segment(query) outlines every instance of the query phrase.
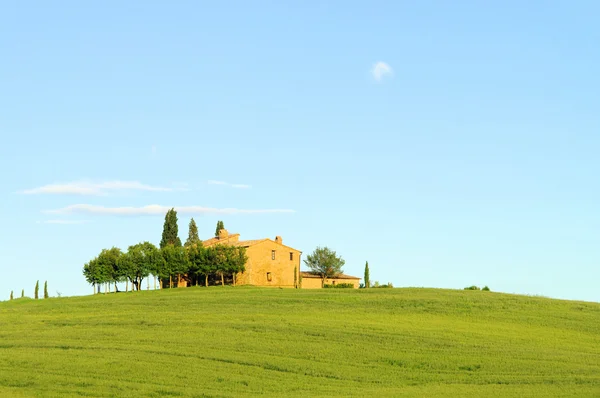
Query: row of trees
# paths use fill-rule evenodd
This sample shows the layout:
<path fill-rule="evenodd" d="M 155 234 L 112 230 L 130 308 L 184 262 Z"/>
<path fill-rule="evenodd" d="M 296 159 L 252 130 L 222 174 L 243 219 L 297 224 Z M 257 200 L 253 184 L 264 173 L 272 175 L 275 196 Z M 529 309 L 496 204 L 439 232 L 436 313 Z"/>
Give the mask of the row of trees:
<path fill-rule="evenodd" d="M 114 247 L 102 250 L 99 255 L 84 265 L 83 274 L 87 282 L 94 286 L 94 292 L 103 285 L 105 290 L 110 292 L 112 284 L 118 292 L 117 282 L 125 282 L 127 292 L 131 283 L 131 290 L 141 290 L 143 280 L 154 276 L 154 288 L 156 289 L 158 280 L 162 289 L 166 283 L 171 289 L 175 279 L 179 285 L 183 279 L 188 285 L 193 284 L 197 285 L 201 283 L 207 286 L 211 275 L 219 277 L 221 284 L 225 283 L 224 279 L 225 275 L 231 275 L 234 285 L 236 274 L 244 271 L 247 258 L 244 248 L 220 244 L 206 248 L 202 247 L 202 241 L 199 239 L 197 225 L 192 217 L 189 226 L 188 238 L 183 246 L 178 236 L 177 213 L 172 209 L 166 213 L 161 241 L 158 247 L 146 241 L 128 247 L 127 251 L 123 252 L 120 248 Z M 219 220 L 215 236 L 223 227 L 223 222 Z"/>
<path fill-rule="evenodd" d="M 34 297 L 35 299 L 39 299 L 39 279 L 36 283 L 34 290 Z M 44 299 L 45 299 L 49 298 L 47 281 L 45 281 L 44 286 L 44 290 L 43 295 Z M 14 294 L 12 290 L 10 293 L 10 300 L 14 300 Z M 21 298 L 25 297 L 24 289 L 22 289 L 21 294 Z"/>

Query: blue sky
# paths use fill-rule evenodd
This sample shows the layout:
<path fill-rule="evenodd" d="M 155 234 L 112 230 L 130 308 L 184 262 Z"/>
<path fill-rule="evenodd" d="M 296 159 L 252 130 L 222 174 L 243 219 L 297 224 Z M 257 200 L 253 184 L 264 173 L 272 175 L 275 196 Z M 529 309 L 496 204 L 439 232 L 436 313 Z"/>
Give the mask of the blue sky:
<path fill-rule="evenodd" d="M 180 237 L 185 240 L 189 218 L 195 217 L 202 237 L 211 237 L 218 219 L 244 239 L 282 236 L 285 243 L 309 254 L 318 245 L 330 246 L 346 259 L 345 273 L 361 276 L 368 259 L 373 279 L 401 286 L 460 288 L 473 284 L 488 285 L 495 291 L 600 301 L 600 189 L 597 183 L 600 167 L 600 50 L 599 3 L 592 1 L 504 1 L 500 2 L 392 1 L 304 1 L 127 1 L 7 1 L 0 6 L 0 116 L 3 225 L 0 230 L 0 296 L 23 289 L 31 296 L 36 279 L 49 281 L 50 294 L 77 295 L 92 292 L 81 275 L 82 265 L 105 247 L 122 247 L 145 240 L 159 244 L 163 220 L 162 208 L 179 208 Z"/>

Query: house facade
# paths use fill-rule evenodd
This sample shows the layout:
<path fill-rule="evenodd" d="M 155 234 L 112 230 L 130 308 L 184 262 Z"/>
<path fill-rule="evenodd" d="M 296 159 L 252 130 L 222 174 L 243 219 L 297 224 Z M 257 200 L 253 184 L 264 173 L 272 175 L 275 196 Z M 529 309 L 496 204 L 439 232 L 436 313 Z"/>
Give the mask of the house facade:
<path fill-rule="evenodd" d="M 203 246 L 208 247 L 219 244 L 231 245 L 245 248 L 248 259 L 245 272 L 237 274 L 235 281 L 236 285 L 270 286 L 275 287 L 286 287 L 293 288 L 297 285 L 299 280 L 301 259 L 302 252 L 298 250 L 283 244 L 282 238 L 278 236 L 273 240 L 267 238 L 255 240 L 239 240 L 239 234 L 230 234 L 226 229 L 219 231 L 219 236 L 203 241 Z"/>

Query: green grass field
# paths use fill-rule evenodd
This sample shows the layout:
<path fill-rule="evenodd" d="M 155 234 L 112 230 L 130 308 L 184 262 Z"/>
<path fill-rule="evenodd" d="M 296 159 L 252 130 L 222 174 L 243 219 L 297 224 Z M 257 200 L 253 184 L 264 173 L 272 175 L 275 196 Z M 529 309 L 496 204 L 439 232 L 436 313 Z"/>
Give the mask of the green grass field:
<path fill-rule="evenodd" d="M 575 397 L 600 397 L 600 304 L 566 301 L 474 291 L 456 291 L 432 289 L 302 290 L 216 287 L 179 289 L 42 300 L 22 299 L 0 303 L 0 397 L 21 396 L 188 396 L 235 397 L 256 395 L 314 397 L 318 396 Z"/>

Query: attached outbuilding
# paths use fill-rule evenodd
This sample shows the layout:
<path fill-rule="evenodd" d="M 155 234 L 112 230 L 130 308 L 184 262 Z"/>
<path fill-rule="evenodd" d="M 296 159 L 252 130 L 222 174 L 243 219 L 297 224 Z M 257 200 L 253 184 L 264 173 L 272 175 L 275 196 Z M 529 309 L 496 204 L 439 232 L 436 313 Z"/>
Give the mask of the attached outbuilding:
<path fill-rule="evenodd" d="M 360 280 L 361 278 L 344 274 L 338 274 L 336 277 L 326 278 L 323 282 L 321 276 L 310 272 L 301 272 L 302 281 L 300 286 L 304 289 L 321 289 L 323 284 L 328 285 L 351 284 L 353 285 L 353 288 L 360 288 Z"/>

